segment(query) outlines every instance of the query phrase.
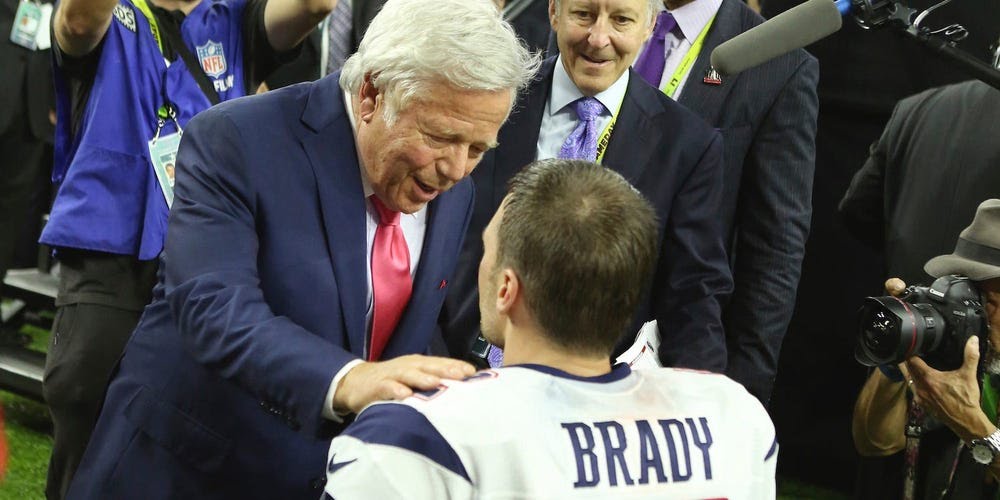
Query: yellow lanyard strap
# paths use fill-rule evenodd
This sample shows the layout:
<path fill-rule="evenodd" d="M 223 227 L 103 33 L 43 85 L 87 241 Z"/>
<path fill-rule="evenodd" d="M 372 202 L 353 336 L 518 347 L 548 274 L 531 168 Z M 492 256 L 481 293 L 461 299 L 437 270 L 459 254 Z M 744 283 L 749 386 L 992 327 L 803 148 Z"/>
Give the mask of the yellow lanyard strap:
<path fill-rule="evenodd" d="M 620 110 L 624 100 L 624 94 L 622 100 L 618 105 L 618 109 L 612 116 L 611 120 L 599 136 L 596 152 L 596 163 L 601 163 L 606 149 L 610 139 L 611 134 L 614 128 L 618 113 Z"/>
<path fill-rule="evenodd" d="M 150 27 L 151 33 L 156 41 L 161 53 L 164 53 L 164 49 L 159 30 L 158 24 L 146 1 L 147 0 L 132 0 L 132 3 L 137 7 L 147 20 Z"/>
<path fill-rule="evenodd" d="M 714 14 L 699 34 L 688 51 L 683 58 L 672 76 L 665 86 L 663 91 L 667 96 L 672 98 L 685 74 L 689 71 L 691 66 L 696 59 L 702 48 L 706 36 L 710 28 L 714 21 L 715 16 Z M 601 163 L 615 125 L 618 113 L 614 113 L 611 120 L 600 135 L 598 140 L 597 149 L 596 162 Z M 618 108 L 619 112 L 621 108 L 621 102 Z"/>
<path fill-rule="evenodd" d="M 697 58 L 702 48 L 704 40 L 710 28 L 714 21 L 715 15 L 713 15 L 694 41 L 669 80 L 662 90 L 667 96 L 672 98 L 684 77 L 689 71 L 693 63 Z"/>

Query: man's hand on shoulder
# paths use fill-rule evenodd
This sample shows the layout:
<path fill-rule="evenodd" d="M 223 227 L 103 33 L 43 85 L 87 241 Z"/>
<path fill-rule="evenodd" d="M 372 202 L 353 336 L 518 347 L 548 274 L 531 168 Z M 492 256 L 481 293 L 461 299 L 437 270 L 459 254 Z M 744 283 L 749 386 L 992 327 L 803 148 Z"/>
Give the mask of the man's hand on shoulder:
<path fill-rule="evenodd" d="M 408 355 L 386 361 L 361 363 L 348 371 L 340 381 L 335 393 L 333 404 L 334 411 L 338 413 L 351 412 L 355 414 L 373 401 L 402 399 L 411 395 L 414 390 L 428 390 L 437 387 L 443 379 L 461 379 L 475 373 L 475 368 L 467 362 L 447 358 L 418 355 Z"/>

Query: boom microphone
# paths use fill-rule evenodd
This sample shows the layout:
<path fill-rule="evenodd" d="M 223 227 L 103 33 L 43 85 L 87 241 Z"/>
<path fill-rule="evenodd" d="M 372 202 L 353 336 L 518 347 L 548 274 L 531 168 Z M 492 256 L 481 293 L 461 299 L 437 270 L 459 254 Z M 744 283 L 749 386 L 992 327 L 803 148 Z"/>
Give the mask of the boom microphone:
<path fill-rule="evenodd" d="M 813 43 L 839 30 L 842 25 L 841 13 L 837 4 L 832 0 L 808 0 L 721 44 L 711 54 L 711 66 L 723 75 L 732 75 Z"/>

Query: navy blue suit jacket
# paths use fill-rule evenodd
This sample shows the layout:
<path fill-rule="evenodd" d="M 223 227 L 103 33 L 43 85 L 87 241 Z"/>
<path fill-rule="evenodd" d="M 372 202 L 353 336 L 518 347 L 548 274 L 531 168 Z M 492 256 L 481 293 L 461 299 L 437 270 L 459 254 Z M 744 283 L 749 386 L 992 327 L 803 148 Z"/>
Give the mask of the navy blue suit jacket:
<path fill-rule="evenodd" d="M 726 364 L 725 339 L 721 322 L 721 307 L 733 288 L 718 217 L 722 193 L 722 139 L 702 119 L 670 100 L 632 71 L 623 102 L 602 163 L 623 175 L 653 204 L 659 219 L 659 259 L 654 277 L 628 331 L 623 332 L 623 345 L 629 345 L 643 322 L 658 319 L 663 343 L 661 354 L 663 364 L 722 372 Z M 499 147 L 487 154 L 472 175 L 477 191 L 474 213 L 453 286 L 442 314 L 442 331 L 453 355 L 465 355 L 479 327 L 478 298 L 476 290 L 478 263 L 483 253 L 480 235 L 505 195 L 508 179 L 535 159 L 540 125 L 551 87 L 555 58 L 547 60 L 498 135 Z M 580 286 L 602 286 L 580 275 Z"/>
<path fill-rule="evenodd" d="M 335 374 L 348 362 L 361 356 L 365 340 L 366 240 L 365 205 L 354 140 L 337 81 L 338 75 L 253 97 L 226 102 L 202 113 L 188 124 L 179 154 L 177 186 L 158 287 L 124 354 L 108 392 L 99 422 L 70 492 L 70 498 L 316 498 L 320 497 L 329 439 L 337 430 L 320 415 L 327 391 Z M 383 359 L 427 351 L 469 219 L 473 197 L 471 181 L 465 180 L 430 203 L 426 235 L 410 302 L 384 352 Z"/>
<path fill-rule="evenodd" d="M 723 0 L 715 19 L 678 101 L 721 131 L 724 147 L 724 180 L 721 216 L 735 284 L 732 300 L 724 312 L 728 358 L 727 375 L 743 385 L 766 404 L 775 378 L 779 351 L 792 315 L 812 212 L 812 186 L 815 167 L 815 141 L 818 100 L 816 92 L 819 72 L 817 60 L 801 49 L 724 79 L 721 85 L 706 85 L 701 80 L 710 66 L 710 54 L 715 47 L 764 21 L 740 0 Z"/>

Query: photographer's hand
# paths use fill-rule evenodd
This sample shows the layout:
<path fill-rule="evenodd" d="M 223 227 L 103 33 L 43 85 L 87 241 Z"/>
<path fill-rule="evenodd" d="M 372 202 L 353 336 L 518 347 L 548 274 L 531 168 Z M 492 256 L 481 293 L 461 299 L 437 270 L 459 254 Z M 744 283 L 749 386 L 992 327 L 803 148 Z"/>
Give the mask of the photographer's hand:
<path fill-rule="evenodd" d="M 918 357 L 911 358 L 905 362 L 913 381 L 915 401 L 953 431 L 965 442 L 985 437 L 997 429 L 980 407 L 980 391 L 977 380 L 977 367 L 980 354 L 978 337 L 971 337 L 965 346 L 963 365 L 957 370 L 944 372 L 933 369 Z"/>
<path fill-rule="evenodd" d="M 890 295 L 898 297 L 904 292 L 906 287 L 906 283 L 901 279 L 897 277 L 888 279 L 884 284 L 884 287 L 887 293 L 891 294 Z"/>

